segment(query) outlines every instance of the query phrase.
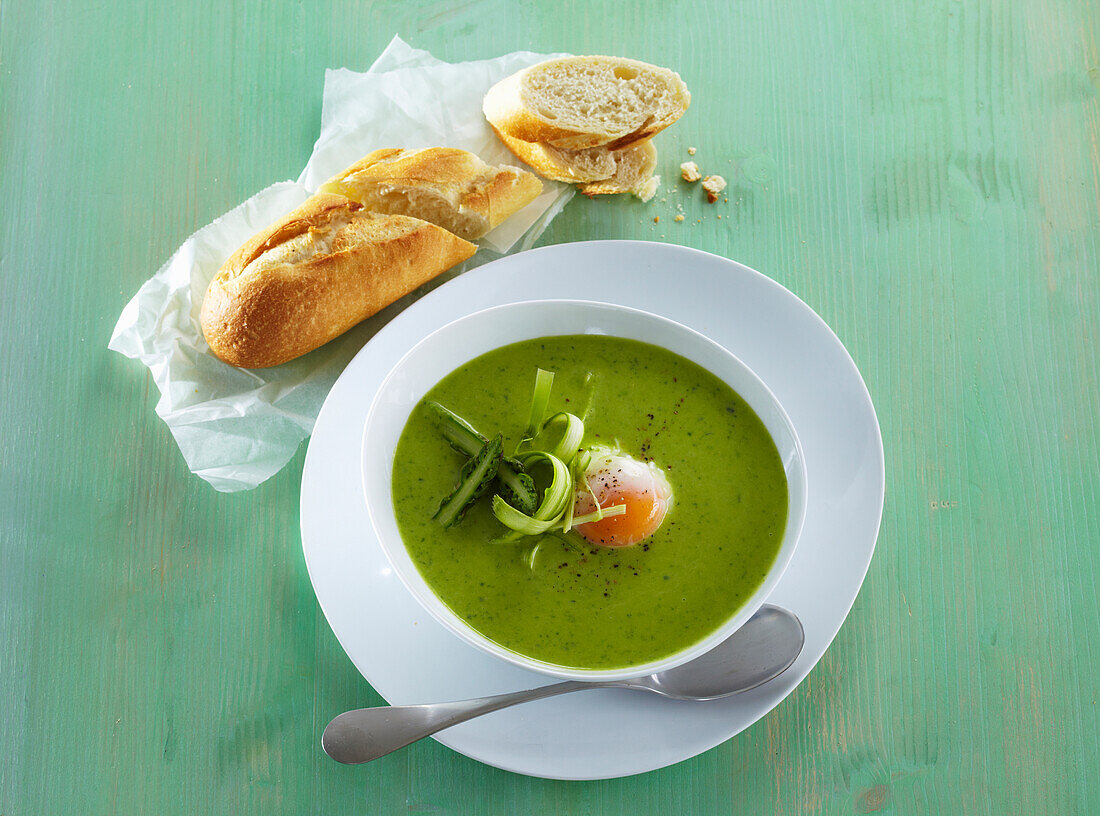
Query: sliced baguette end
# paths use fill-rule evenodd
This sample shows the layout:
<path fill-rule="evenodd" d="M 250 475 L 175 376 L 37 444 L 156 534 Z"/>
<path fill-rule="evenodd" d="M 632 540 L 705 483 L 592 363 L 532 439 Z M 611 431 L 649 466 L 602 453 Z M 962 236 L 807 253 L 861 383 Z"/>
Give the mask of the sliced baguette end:
<path fill-rule="evenodd" d="M 485 116 L 497 130 L 527 142 L 541 142 L 560 149 L 578 150 L 599 146 L 621 149 L 648 138 L 676 121 L 690 106 L 690 93 L 679 75 L 668 69 L 631 59 L 605 56 L 583 56 L 551 59 L 522 70 L 500 81 L 486 95 L 483 105 Z"/>

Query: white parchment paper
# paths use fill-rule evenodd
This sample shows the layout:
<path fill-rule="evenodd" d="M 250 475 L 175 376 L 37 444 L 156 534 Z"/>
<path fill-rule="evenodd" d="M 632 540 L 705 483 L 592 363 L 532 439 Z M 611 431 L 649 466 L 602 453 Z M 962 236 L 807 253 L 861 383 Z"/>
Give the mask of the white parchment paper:
<path fill-rule="evenodd" d="M 222 263 L 249 237 L 302 203 L 327 179 L 376 148 L 448 146 L 469 150 L 491 164 L 519 164 L 489 129 L 480 109 L 485 92 L 496 82 L 518 70 L 557 55 L 517 52 L 494 59 L 450 64 L 395 38 L 366 73 L 343 69 L 326 71 L 320 134 L 312 154 L 297 181 L 284 181 L 266 188 L 192 235 L 124 308 L 108 347 L 148 366 L 161 395 L 155 409 L 169 427 L 191 471 L 222 491 L 251 489 L 279 471 L 310 433 L 328 391 L 350 359 L 390 319 L 424 293 L 474 266 L 530 247 L 573 194 L 570 186 L 546 180 L 540 197 L 480 240 L 476 256 L 395 303 L 331 343 L 295 361 L 269 369 L 243 370 L 224 364 L 210 353 L 199 325 L 199 311 L 207 285 Z"/>

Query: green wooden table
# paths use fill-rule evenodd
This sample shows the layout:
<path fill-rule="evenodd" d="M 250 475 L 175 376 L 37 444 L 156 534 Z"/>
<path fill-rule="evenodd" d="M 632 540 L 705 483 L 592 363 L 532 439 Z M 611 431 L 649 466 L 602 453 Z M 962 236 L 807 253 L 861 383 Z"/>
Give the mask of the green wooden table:
<path fill-rule="evenodd" d="M 0 378 L 0 815 L 91 813 L 737 813 L 1088 814 L 1100 811 L 1099 610 L 1100 503 L 1100 8 L 1086 0 L 1055 2 L 680 2 L 658 3 L 421 2 L 82 4 L 5 0 L 0 7 Z M 640 777 L 591 783 L 554 783 L 491 769 L 428 740 L 367 767 L 339 767 L 318 749 L 326 719 L 345 708 L 382 702 L 341 651 L 314 599 L 299 544 L 298 495 L 305 447 L 279 475 L 249 493 L 220 494 L 188 472 L 167 429 L 152 411 L 158 394 L 145 368 L 105 349 L 121 307 L 188 234 L 269 183 L 298 175 L 316 137 L 325 67 L 367 68 L 395 33 L 446 60 L 480 59 L 519 49 L 629 55 L 677 68 L 694 92 L 691 112 L 658 139 L 666 181 L 695 145 L 700 166 L 729 178 L 728 202 L 711 207 L 688 195 L 681 224 L 671 201 L 574 200 L 540 240 L 547 244 L 601 237 L 665 240 L 725 255 L 759 269 L 801 296 L 837 331 L 863 372 L 880 416 L 887 461 L 887 503 L 875 559 L 849 619 L 824 659 L 793 695 L 753 728 L 695 759 Z"/>

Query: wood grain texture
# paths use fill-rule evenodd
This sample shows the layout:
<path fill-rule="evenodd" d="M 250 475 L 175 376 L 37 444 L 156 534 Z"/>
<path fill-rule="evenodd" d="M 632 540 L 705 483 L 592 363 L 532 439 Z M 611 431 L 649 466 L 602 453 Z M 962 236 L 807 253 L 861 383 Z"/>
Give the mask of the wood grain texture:
<path fill-rule="evenodd" d="M 504 0 L 232 4 L 210 2 L 86 4 L 6 0 L 0 7 L 0 380 L 0 814 L 62 813 L 833 814 L 1086 814 L 1099 812 L 1100 534 L 1100 11 L 1089 0 L 827 2 L 638 2 L 627 15 L 607 0 L 550 4 Z M 297 505 L 303 455 L 250 494 L 219 495 L 189 473 L 153 407 L 158 394 L 143 368 L 105 349 L 120 308 L 187 235 L 265 185 L 298 175 L 317 133 L 325 67 L 367 68 L 395 32 L 446 60 L 479 59 L 518 49 L 620 54 L 676 67 L 694 93 L 689 114 L 657 139 L 664 186 L 654 201 L 575 199 L 543 235 L 542 244 L 606 237 L 664 240 L 727 255 L 762 271 L 797 293 L 835 329 L 862 370 L 876 404 L 886 449 L 888 495 L 878 551 L 853 612 L 826 657 L 789 699 L 749 731 L 694 759 L 638 778 L 574 784 L 531 779 L 488 768 L 428 740 L 364 768 L 338 767 L 319 751 L 319 732 L 334 713 L 382 701 L 348 662 L 318 609 L 301 556 Z M 675 180 L 690 145 L 701 168 L 728 178 L 727 201 L 707 206 L 698 190 Z"/>

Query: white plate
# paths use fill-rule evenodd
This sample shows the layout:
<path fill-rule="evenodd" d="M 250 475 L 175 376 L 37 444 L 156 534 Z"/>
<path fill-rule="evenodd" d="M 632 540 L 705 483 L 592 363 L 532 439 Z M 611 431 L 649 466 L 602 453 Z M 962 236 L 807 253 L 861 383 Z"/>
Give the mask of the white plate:
<path fill-rule="evenodd" d="M 487 656 L 453 636 L 420 607 L 392 571 L 371 531 L 361 488 L 359 439 L 372 397 L 392 366 L 427 333 L 486 306 L 540 298 L 572 298 L 607 301 L 657 313 L 696 329 L 729 349 L 760 376 L 785 407 L 803 445 L 810 495 L 801 540 L 788 569 L 768 600 L 798 613 L 807 632 L 804 651 L 786 674 L 754 690 L 723 700 L 704 703 L 675 702 L 638 692 L 599 690 L 551 698 L 500 711 L 448 729 L 437 740 L 479 761 L 526 775 L 575 780 L 625 776 L 664 767 L 714 747 L 763 717 L 792 691 L 820 659 L 841 626 L 859 590 L 875 546 L 884 498 L 884 461 L 879 427 L 866 387 L 846 350 L 824 322 L 803 302 L 774 281 L 728 259 L 673 245 L 624 240 L 557 245 L 525 252 L 479 267 L 434 290 L 396 317 L 361 350 L 334 385 L 317 420 L 306 456 L 301 496 L 301 526 L 306 562 L 319 603 L 343 648 L 371 685 L 392 705 L 457 700 L 542 685 L 554 681 Z"/>

